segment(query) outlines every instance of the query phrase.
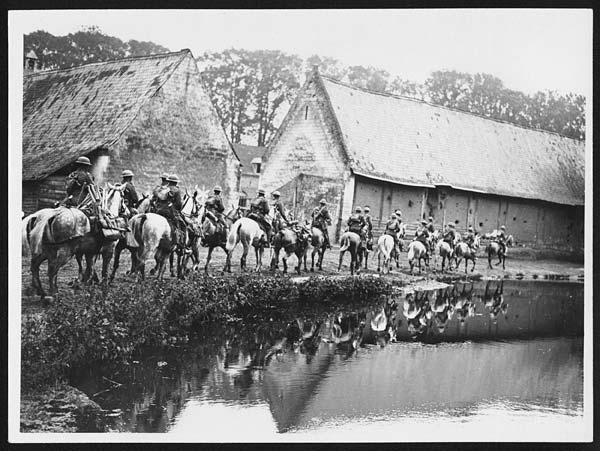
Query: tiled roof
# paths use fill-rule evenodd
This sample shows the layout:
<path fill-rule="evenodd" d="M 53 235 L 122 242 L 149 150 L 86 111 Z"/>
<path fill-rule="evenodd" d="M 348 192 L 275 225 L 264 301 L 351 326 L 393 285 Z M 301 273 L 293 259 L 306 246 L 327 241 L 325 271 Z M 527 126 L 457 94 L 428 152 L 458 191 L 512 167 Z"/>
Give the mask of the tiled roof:
<path fill-rule="evenodd" d="M 320 77 L 338 122 L 354 173 L 395 182 L 428 186 L 447 185 L 460 189 L 525 198 L 538 199 L 564 204 L 584 204 L 584 143 L 553 133 L 530 129 L 402 97 L 378 94 L 352 87 L 325 77 Z"/>
<path fill-rule="evenodd" d="M 179 52 L 90 64 L 63 70 L 39 72 L 24 76 L 23 109 L 23 180 L 41 179 L 72 162 L 79 156 L 101 147 L 105 148 L 114 143 L 133 121 L 143 104 L 154 95 L 169 78 L 186 55 L 190 54 L 188 49 Z"/>
<path fill-rule="evenodd" d="M 253 146 L 241 144 L 233 144 L 234 149 L 243 166 L 242 169 L 242 173 L 251 173 L 252 169 L 251 162 L 256 158 L 263 158 L 266 151 L 266 147 L 258 146 Z"/>

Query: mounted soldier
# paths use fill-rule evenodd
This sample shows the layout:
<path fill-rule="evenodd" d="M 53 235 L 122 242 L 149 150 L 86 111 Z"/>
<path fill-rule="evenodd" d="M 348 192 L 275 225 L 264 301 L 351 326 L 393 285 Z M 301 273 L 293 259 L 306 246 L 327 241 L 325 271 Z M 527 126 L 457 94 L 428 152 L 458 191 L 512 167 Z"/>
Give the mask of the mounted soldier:
<path fill-rule="evenodd" d="M 122 173 L 122 179 L 121 184 L 125 186 L 123 193 L 124 202 L 130 211 L 132 215 L 137 213 L 137 208 L 139 204 L 139 198 L 136 190 L 133 184 L 132 180 L 134 176 L 133 172 L 130 170 L 124 170 Z"/>
<path fill-rule="evenodd" d="M 392 213 L 389 220 L 387 221 L 385 231 L 384 233 L 393 237 L 394 241 L 394 246 L 398 255 L 399 255 L 399 234 L 401 230 L 401 225 L 396 213 Z"/>
<path fill-rule="evenodd" d="M 157 199 L 162 201 L 166 200 L 169 191 L 168 184 L 169 186 L 168 179 L 169 175 L 165 172 L 163 172 L 160 177 L 161 181 L 161 184 L 154 187 L 152 193 L 150 208 L 150 212 L 157 212 Z"/>
<path fill-rule="evenodd" d="M 428 217 L 429 221 L 427 225 L 427 229 L 430 234 L 432 234 L 435 232 L 435 228 L 432 215 Z"/>
<path fill-rule="evenodd" d="M 186 239 L 185 235 L 186 227 L 186 223 L 180 212 L 183 204 L 180 188 L 177 185 L 180 179 L 175 174 L 167 176 L 166 195 L 164 188 L 154 192 L 152 201 L 156 206 L 156 213 L 166 218 L 171 226 L 172 232 L 172 241 L 180 246 L 185 246 Z"/>
<path fill-rule="evenodd" d="M 332 224 L 331 216 L 328 211 L 327 207 L 327 203 L 325 199 L 320 199 L 320 206 L 314 209 L 312 215 L 312 226 L 322 231 L 325 239 L 325 244 L 327 249 L 331 249 L 331 247 L 329 239 L 327 226 Z"/>
<path fill-rule="evenodd" d="M 454 250 L 456 238 L 455 226 L 453 223 L 449 223 L 448 225 L 447 223 L 447 229 L 443 236 L 443 241 L 447 242 L 450 246 L 453 252 Z"/>
<path fill-rule="evenodd" d="M 373 239 L 372 232 L 373 227 L 372 222 L 372 218 L 370 214 L 370 207 L 365 205 L 364 210 L 364 218 L 367 228 L 367 241 L 371 248 L 372 246 L 372 237 Z"/>
<path fill-rule="evenodd" d="M 202 221 L 204 221 L 204 217 L 208 216 L 213 222 L 217 227 L 226 228 L 226 224 L 223 218 L 223 213 L 225 209 L 222 199 L 221 194 L 222 188 L 218 185 L 213 188 L 213 194 L 209 196 L 205 203 L 205 212 Z"/>
<path fill-rule="evenodd" d="M 280 199 L 280 191 L 275 191 L 271 194 L 274 201 L 272 206 L 273 208 L 273 235 L 277 234 L 284 226 L 284 223 L 287 224 L 290 222 L 285 213 L 285 210 L 283 204 Z"/>
<path fill-rule="evenodd" d="M 84 156 L 80 156 L 75 162 L 75 170 L 68 175 L 66 185 L 66 193 L 67 195 L 60 204 L 64 206 L 77 206 L 81 204 L 88 194 L 88 186 L 96 187 L 93 175 L 89 171 L 92 165 L 88 157 Z"/>
<path fill-rule="evenodd" d="M 422 242 L 425 246 L 427 249 L 428 245 L 429 231 L 427 226 L 428 222 L 424 220 L 420 220 L 420 224 L 415 233 L 415 240 Z"/>
<path fill-rule="evenodd" d="M 366 232 L 365 234 L 366 223 L 364 217 L 362 213 L 362 207 L 356 207 L 355 211 L 349 218 L 347 222 L 348 227 L 348 231 L 358 234 L 363 242 L 366 240 Z"/>
<path fill-rule="evenodd" d="M 266 247 L 270 247 L 270 245 L 272 234 L 272 229 L 269 218 L 270 208 L 267 200 L 265 197 L 265 193 L 264 189 L 259 189 L 257 192 L 257 196 L 252 200 L 248 217 L 255 220 L 264 230 L 266 234 Z"/>
<path fill-rule="evenodd" d="M 494 241 L 495 241 L 500 245 L 502 253 L 506 255 L 506 245 L 507 241 L 506 226 L 502 225 L 499 230 Z"/>
<path fill-rule="evenodd" d="M 475 239 L 475 235 L 473 226 L 469 225 L 468 228 L 467 232 L 463 235 L 463 241 L 472 249 Z"/>

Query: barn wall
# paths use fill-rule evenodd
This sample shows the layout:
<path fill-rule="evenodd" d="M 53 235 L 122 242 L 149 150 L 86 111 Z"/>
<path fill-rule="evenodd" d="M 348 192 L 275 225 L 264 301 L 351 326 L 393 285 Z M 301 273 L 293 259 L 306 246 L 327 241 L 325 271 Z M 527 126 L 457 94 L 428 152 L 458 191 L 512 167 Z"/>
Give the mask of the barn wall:
<path fill-rule="evenodd" d="M 240 177 L 238 160 L 233 153 L 208 96 L 204 91 L 194 60 L 190 57 L 185 59 L 149 103 L 144 106 L 134 121 L 121 138 L 111 149 L 111 161 L 106 174 L 108 180 L 119 181 L 122 169 L 131 169 L 135 174 L 134 183 L 140 192 L 149 191 L 160 182 L 159 177 L 162 172 L 175 173 L 181 178 L 180 187 L 192 189 L 196 184 L 202 189 L 211 191 L 215 184 L 222 185 L 225 204 L 237 203 Z"/>
<path fill-rule="evenodd" d="M 22 210 L 26 216 L 38 210 L 39 196 L 39 182 L 23 182 L 22 187 Z"/>

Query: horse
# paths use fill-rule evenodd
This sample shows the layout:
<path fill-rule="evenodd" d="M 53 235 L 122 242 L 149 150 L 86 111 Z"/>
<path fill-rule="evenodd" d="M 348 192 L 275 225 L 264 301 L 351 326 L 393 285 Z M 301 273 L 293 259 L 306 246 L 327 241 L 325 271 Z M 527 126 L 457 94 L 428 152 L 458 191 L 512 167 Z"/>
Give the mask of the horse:
<path fill-rule="evenodd" d="M 342 236 L 340 242 L 340 249 L 338 271 L 339 272 L 341 268 L 344 253 L 349 250 L 351 257 L 350 269 L 352 276 L 356 270 L 357 275 L 360 271 L 363 244 L 360 236 L 354 232 L 347 231 Z"/>
<path fill-rule="evenodd" d="M 442 239 L 439 239 L 436 244 L 434 256 L 438 255 L 442 258 L 441 271 L 444 272 L 445 266 L 446 261 L 448 261 L 448 269 L 452 270 L 452 261 L 454 253 L 450 244 Z M 437 257 L 435 257 L 434 266 L 437 266 Z"/>
<path fill-rule="evenodd" d="M 184 246 L 177 245 L 174 251 L 169 257 L 169 265 L 171 276 L 175 276 L 173 269 L 173 265 L 174 255 L 177 254 L 177 278 L 183 278 L 187 264 L 191 257 L 194 265 L 192 269 L 197 270 L 200 261 L 198 239 L 201 235 L 201 227 L 198 221 L 200 213 L 201 207 L 197 199 L 198 191 L 197 187 L 191 196 L 186 192 L 182 201 L 182 207 L 180 212 L 188 226 L 186 232 L 186 241 Z"/>
<path fill-rule="evenodd" d="M 214 218 L 211 212 L 205 210 L 205 214 L 201 229 L 202 239 L 202 244 L 204 247 L 208 247 L 208 253 L 204 270 L 207 273 L 213 250 L 218 247 L 222 248 L 225 253 L 227 253 L 226 245 L 230 225 L 242 216 L 239 208 L 232 208 L 224 217 L 226 226 L 219 230 L 216 224 L 216 218 Z"/>
<path fill-rule="evenodd" d="M 318 258 L 317 263 L 317 268 L 322 271 L 322 264 L 324 256 L 325 251 L 327 247 L 325 243 L 325 238 L 324 234 L 322 230 L 316 227 L 311 227 L 311 243 L 312 247 L 311 258 L 311 267 L 310 271 L 313 272 L 315 264 L 315 255 L 316 253 Z"/>
<path fill-rule="evenodd" d="M 287 259 L 293 254 L 295 254 L 298 260 L 298 264 L 295 268 L 298 274 L 300 274 L 302 261 L 304 261 L 304 270 L 307 271 L 306 264 L 306 255 L 310 233 L 306 228 L 301 228 L 298 233 L 288 228 L 284 228 L 275 235 L 273 242 L 273 256 L 271 262 L 271 268 L 276 269 L 279 258 L 279 251 L 284 248 L 285 254 L 282 258 L 283 266 L 283 272 L 287 273 Z"/>
<path fill-rule="evenodd" d="M 456 267 L 459 268 L 462 258 L 466 259 L 465 260 L 465 275 L 467 272 L 468 261 L 471 260 L 473 263 L 471 270 L 472 273 L 475 267 L 476 259 L 476 253 L 479 247 L 480 243 L 480 235 L 476 233 L 474 240 L 472 248 L 471 248 L 463 241 L 457 242 L 455 249 L 455 253 Z"/>
<path fill-rule="evenodd" d="M 421 260 L 425 260 L 426 266 L 429 266 L 427 251 L 426 247 L 422 242 L 417 240 L 413 240 L 409 245 L 407 258 L 410 266 L 410 271 L 413 275 L 413 269 L 415 265 L 415 259 L 417 263 L 419 268 L 419 275 L 422 271 Z"/>
<path fill-rule="evenodd" d="M 503 270 L 505 269 L 506 252 L 501 250 L 501 247 L 499 243 L 495 241 L 491 241 L 486 247 L 486 251 L 488 258 L 488 265 L 490 269 L 494 269 L 491 264 L 491 260 L 493 255 L 498 255 L 498 261 L 496 264 L 497 267 L 501 262 Z M 514 240 L 512 235 L 509 235 L 506 241 L 506 247 L 510 246 Z"/>
<path fill-rule="evenodd" d="M 24 255 L 29 254 L 31 258 L 32 286 L 42 298 L 51 297 L 57 293 L 57 278 L 59 269 L 67 263 L 76 254 L 78 262 L 80 275 L 85 281 L 89 281 L 93 268 L 94 256 L 101 252 L 103 256 L 103 282 L 105 282 L 109 263 L 113 253 L 116 242 L 113 238 L 106 238 L 102 231 L 93 230 L 89 219 L 83 211 L 78 208 L 61 207 L 55 208 L 45 208 L 22 219 L 22 243 Z M 122 196 L 122 187 L 114 187 L 110 186 L 108 195 L 100 199 L 103 203 L 104 208 L 114 217 L 118 216 L 124 206 Z M 39 269 L 42 263 L 48 259 L 49 296 L 46 295 L 39 278 Z M 81 261 L 83 255 L 86 259 L 87 267 L 84 275 Z"/>
<path fill-rule="evenodd" d="M 142 213 L 136 215 L 130 219 L 129 224 L 130 230 L 127 234 L 127 246 L 136 250 L 134 259 L 135 261 L 134 273 L 139 273 L 142 280 L 145 279 L 145 264 L 147 260 L 154 258 L 156 262 L 155 268 L 158 279 L 162 280 L 165 267 L 165 262 L 167 258 L 175 249 L 176 243 L 172 242 L 171 233 L 171 227 L 166 218 L 155 213 Z"/>
<path fill-rule="evenodd" d="M 260 226 L 257 221 L 247 217 L 242 217 L 233 224 L 227 238 L 226 249 L 227 256 L 224 271 L 231 272 L 231 256 L 238 243 L 241 242 L 243 247 L 243 252 L 240 263 L 242 271 L 246 270 L 246 259 L 250 245 L 255 248 L 256 264 L 255 270 L 259 271 L 262 266 L 262 259 L 264 244 L 266 240 L 266 232 Z"/>
<path fill-rule="evenodd" d="M 383 267 L 384 273 L 390 273 L 390 265 L 391 255 L 395 247 L 394 238 L 387 234 L 385 234 L 380 236 L 377 243 L 377 247 L 375 253 L 378 259 L 378 264 L 377 271 L 380 272 L 381 270 L 381 256 L 383 253 Z"/>

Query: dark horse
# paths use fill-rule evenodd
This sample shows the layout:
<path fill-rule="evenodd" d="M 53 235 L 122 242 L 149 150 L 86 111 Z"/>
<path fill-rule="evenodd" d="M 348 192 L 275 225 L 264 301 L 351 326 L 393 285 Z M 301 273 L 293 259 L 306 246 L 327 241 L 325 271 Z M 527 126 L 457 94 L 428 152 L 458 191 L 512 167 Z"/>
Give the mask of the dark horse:
<path fill-rule="evenodd" d="M 360 236 L 356 233 L 348 231 L 343 234 L 340 241 L 340 250 L 338 272 L 340 271 L 344 253 L 349 250 L 351 257 L 350 270 L 352 274 L 360 272 L 360 267 L 362 262 L 363 244 Z"/>
<path fill-rule="evenodd" d="M 311 232 L 306 228 L 303 227 L 297 232 L 289 228 L 284 228 L 277 233 L 274 237 L 273 246 L 273 256 L 271 262 L 271 269 L 275 269 L 278 263 L 280 250 L 283 249 L 286 255 L 282 257 L 283 267 L 283 272 L 287 273 L 287 260 L 293 253 L 297 256 L 298 263 L 295 269 L 299 275 L 300 274 L 302 261 L 304 262 L 304 271 L 307 271 L 306 262 L 306 255 Z"/>
<path fill-rule="evenodd" d="M 201 226 L 202 244 L 204 247 L 208 247 L 208 253 L 204 270 L 207 273 L 213 250 L 218 247 L 222 249 L 227 254 L 226 244 L 229 231 L 230 228 L 233 223 L 242 216 L 239 206 L 238 208 L 233 208 L 224 216 L 225 222 L 225 227 L 221 226 L 217 226 L 217 218 L 210 212 L 205 210 L 205 216 Z"/>

